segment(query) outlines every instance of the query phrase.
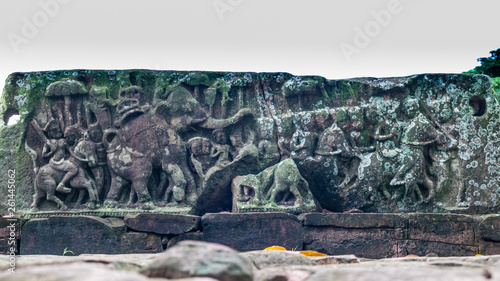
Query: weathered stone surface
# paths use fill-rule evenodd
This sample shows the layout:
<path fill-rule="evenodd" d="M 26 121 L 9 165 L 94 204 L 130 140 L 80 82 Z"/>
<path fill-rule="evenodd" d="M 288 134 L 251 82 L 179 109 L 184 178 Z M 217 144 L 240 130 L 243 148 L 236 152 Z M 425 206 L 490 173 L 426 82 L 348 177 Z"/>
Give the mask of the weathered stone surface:
<path fill-rule="evenodd" d="M 0 238 L 8 238 L 12 236 L 18 237 L 20 236 L 21 224 L 21 219 L 0 217 Z"/>
<path fill-rule="evenodd" d="M 474 245 L 474 221 L 472 217 L 465 215 L 443 214 L 411 214 L 409 220 L 409 226 L 408 235 L 409 239 L 425 241 L 444 242 L 444 243 L 462 245 Z"/>
<path fill-rule="evenodd" d="M 310 190 L 307 182 L 300 173 L 295 163 L 292 159 L 286 159 L 273 166 L 267 168 L 258 174 L 254 175 L 247 175 L 235 177 L 232 182 L 232 193 L 233 213 L 259 212 L 268 211 L 285 212 L 297 214 L 308 212 L 320 211 L 321 207 L 312 194 Z"/>
<path fill-rule="evenodd" d="M 500 242 L 500 215 L 489 215 L 484 218 L 479 225 L 479 233 L 481 238 L 487 241 L 489 241 Z"/>
<path fill-rule="evenodd" d="M 287 249 L 301 250 L 303 242 L 302 233 L 302 227 L 297 217 L 286 213 L 262 213 L 230 214 L 219 213 L 217 214 L 207 214 L 202 217 L 202 224 L 205 241 L 220 243 L 241 251 L 261 250 L 270 246 L 277 245 L 285 247 Z"/>
<path fill-rule="evenodd" d="M 125 216 L 124 221 L 126 226 L 137 231 L 148 232 L 153 232 L 159 234 L 179 234 L 199 229 L 200 217 L 196 216 L 186 215 L 162 214 L 131 214 Z"/>
<path fill-rule="evenodd" d="M 113 270 L 101 264 L 93 263 L 95 264 L 89 263 L 77 262 L 73 263 L 52 265 L 36 266 L 17 268 L 15 274 L 5 271 L 0 274 L 0 279 L 6 281 L 29 280 L 60 281 L 103 281 L 110 280 L 133 281 L 146 281 L 151 280 L 146 277 L 136 272 Z"/>
<path fill-rule="evenodd" d="M 302 214 L 298 217 L 303 223 L 304 226 L 325 226 L 343 228 L 402 228 L 407 227 L 407 221 L 408 219 L 406 215 L 394 214 L 353 213 L 352 213 L 311 213 L 307 214 Z"/>
<path fill-rule="evenodd" d="M 425 256 L 431 254 L 435 254 L 439 256 L 473 256 L 478 253 L 479 249 L 477 246 L 470 246 L 459 244 L 446 243 L 442 242 L 438 242 L 415 240 L 403 240 L 398 242 L 398 256 L 403 257 L 411 254 L 419 256 Z"/>
<path fill-rule="evenodd" d="M 496 242 L 484 242 L 484 241 L 479 244 L 479 254 L 486 255 L 500 255 L 500 243 Z"/>
<path fill-rule="evenodd" d="M 264 268 L 280 266 L 281 267 L 285 266 L 306 265 L 314 265 L 315 263 L 309 258 L 297 252 L 282 251 L 270 250 L 265 251 L 252 251 L 239 254 L 243 256 L 254 262 L 253 263 L 259 270 Z"/>
<path fill-rule="evenodd" d="M 181 241 L 187 240 L 198 241 L 205 241 L 204 238 L 203 232 L 199 231 L 195 232 L 192 232 L 180 234 L 173 237 L 168 241 L 167 248 L 169 248 Z"/>
<path fill-rule="evenodd" d="M 16 206 L 21 215 L 34 216 L 45 211 L 55 211 L 67 214 L 69 210 L 115 208 L 119 211 L 136 209 L 154 213 L 188 213 L 200 215 L 210 212 L 228 211 L 232 209 L 231 182 L 234 177 L 259 173 L 281 161 L 293 161 L 314 196 L 325 210 L 340 212 L 356 209 L 377 213 L 424 212 L 482 214 L 500 212 L 500 165 L 496 159 L 500 152 L 497 133 L 500 129 L 499 105 L 488 77 L 482 75 L 428 74 L 386 79 L 367 78 L 331 80 L 315 76 L 295 76 L 285 73 L 249 73 L 124 70 L 63 70 L 55 71 L 11 74 L 7 79 L 0 107 L 0 114 L 5 119 L 18 112 L 21 116 L 20 124 L 0 130 L 0 167 L 6 170 L 16 168 Z M 1 214 L 7 213 L 5 202 L 0 202 Z M 9 194 L 3 185 L 2 194 Z"/>
<path fill-rule="evenodd" d="M 257 271 L 255 275 L 254 281 L 302 281 L 309 280 L 309 277 L 314 273 L 315 269 L 311 267 L 286 267 L 282 268 L 270 267 L 271 268 L 266 268 L 262 270 Z M 326 280 L 331 280 L 329 279 L 323 279 Z"/>
<path fill-rule="evenodd" d="M 149 277 L 177 278 L 196 277 L 210 277 L 218 280 L 231 281 L 253 281 L 253 265 L 251 261 L 244 257 L 239 255 L 235 250 L 222 245 L 211 243 L 196 241 L 182 241 L 175 246 L 169 249 L 140 272 Z"/>
<path fill-rule="evenodd" d="M 12 249 L 15 249 L 14 253 L 19 253 L 19 242 L 21 230 L 21 219 L 6 218 L 0 217 L 0 254 L 10 254 Z"/>
<path fill-rule="evenodd" d="M 431 281 L 454 280 L 476 281 L 477 280 L 500 280 L 497 275 L 500 274 L 498 270 L 492 268 L 480 266 L 437 266 L 421 264 L 403 265 L 396 265 L 389 267 L 375 263 L 369 264 L 364 264 L 357 268 L 348 267 L 334 268 L 320 268 L 307 279 L 300 279 L 298 280 L 317 281 L 333 280 L 346 281 L 359 281 L 378 280 L 382 281 L 403 280 L 427 280 Z M 291 279 L 282 279 L 285 280 L 293 280 Z"/>
<path fill-rule="evenodd" d="M 27 222 L 23 227 L 21 237 L 21 254 L 47 254 L 62 255 L 65 249 L 70 250 L 76 254 L 93 253 L 97 254 L 130 253 L 157 253 L 163 251 L 160 235 L 136 232 L 128 232 L 123 220 L 115 219 L 108 219 L 92 217 L 78 216 L 80 217 L 54 217 L 43 219 L 34 219 Z"/>
<path fill-rule="evenodd" d="M 392 257 L 397 257 L 398 243 L 397 241 L 404 238 L 404 233 L 402 229 L 351 229 L 327 227 L 304 227 L 304 250 L 313 250 L 330 255 L 339 255 L 352 254 L 360 257 L 369 258 Z"/>
<path fill-rule="evenodd" d="M 329 265 L 311 266 L 287 266 L 267 267 L 260 270 L 254 269 L 254 281 L 281 281 L 316 280 L 320 281 L 339 280 L 351 281 L 366 280 L 453 280 L 500 280 L 500 255 L 494 256 L 432 257 L 414 257 L 392 258 L 377 260 L 358 258 L 351 256 L 323 257 L 324 258 L 337 258 L 346 262 Z M 83 280 L 129 280 L 122 274 L 128 274 L 132 280 L 142 280 L 161 281 L 165 280 L 188 281 L 203 281 L 226 280 L 220 278 L 216 279 L 208 277 L 196 277 L 176 279 L 155 278 L 141 279 L 136 272 L 145 268 L 154 261 L 164 256 L 164 252 L 160 254 L 100 255 L 61 256 L 25 255 L 16 257 L 16 274 L 9 273 L 9 256 L 0 255 L 0 280 L 54 280 L 48 277 L 60 278 L 55 280 L 65 281 L 72 280 L 78 281 Z M 103 279 L 94 279 L 94 273 L 99 274 Z M 16 279 L 5 279 L 14 276 Z"/>
<path fill-rule="evenodd" d="M 330 256 L 314 257 L 310 257 L 311 260 L 317 265 L 341 264 L 344 264 L 359 263 L 358 258 L 354 255 L 339 255 L 337 256 Z"/>
<path fill-rule="evenodd" d="M 159 253 L 153 254 L 85 254 L 74 256 L 70 253 L 69 253 L 64 256 L 60 255 L 20 255 L 16 256 L 16 266 L 19 268 L 24 268 L 37 266 L 54 265 L 79 262 L 93 264 L 102 264 L 114 269 L 120 270 L 137 271 L 146 266 L 158 257 Z M 9 264 L 4 257 L 0 255 L 0 270 L 6 270 L 9 268 Z"/>

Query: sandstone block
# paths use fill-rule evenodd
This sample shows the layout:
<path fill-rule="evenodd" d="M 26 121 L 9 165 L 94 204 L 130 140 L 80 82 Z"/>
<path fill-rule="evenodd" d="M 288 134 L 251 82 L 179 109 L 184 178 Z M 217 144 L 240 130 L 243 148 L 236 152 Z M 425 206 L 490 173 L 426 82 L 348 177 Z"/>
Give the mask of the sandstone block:
<path fill-rule="evenodd" d="M 283 246 L 287 249 L 293 249 L 298 250 L 302 249 L 302 226 L 297 217 L 286 213 L 257 213 L 235 214 L 207 214 L 202 217 L 202 222 L 204 237 L 205 241 L 220 243 L 241 251 L 261 250 L 267 247 L 275 245 Z"/>
<path fill-rule="evenodd" d="M 159 234 L 179 234 L 199 229 L 200 217 L 196 216 L 188 215 L 166 214 L 146 214 L 130 214 L 125 216 L 124 221 L 126 226 L 134 230 L 145 232 L 153 232 Z"/>
<path fill-rule="evenodd" d="M 29 221 L 23 226 L 21 238 L 21 254 L 25 255 L 34 254 L 45 254 L 62 255 L 65 249 L 69 250 L 76 254 L 113 254 L 136 253 L 157 253 L 162 251 L 161 239 L 159 235 L 146 233 L 132 232 L 128 232 L 123 220 L 111 218 L 107 219 L 95 217 L 80 216 L 76 217 L 53 217 L 41 219 L 34 219 Z"/>

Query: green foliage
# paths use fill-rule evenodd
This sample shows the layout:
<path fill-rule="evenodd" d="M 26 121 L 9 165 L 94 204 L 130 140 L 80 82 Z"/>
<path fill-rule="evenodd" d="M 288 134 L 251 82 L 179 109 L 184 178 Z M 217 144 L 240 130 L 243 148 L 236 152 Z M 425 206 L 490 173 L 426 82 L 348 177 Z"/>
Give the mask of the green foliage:
<path fill-rule="evenodd" d="M 500 101 L 500 48 L 496 50 L 490 51 L 490 57 L 485 57 L 477 59 L 482 65 L 475 67 L 475 68 L 463 73 L 470 74 L 484 74 L 490 76 L 492 81 L 494 94 L 496 94 Z"/>
<path fill-rule="evenodd" d="M 67 253 L 71 253 L 71 254 L 75 255 L 74 252 L 70 251 L 71 250 L 67 250 L 67 247 L 64 249 L 63 256 Z"/>
<path fill-rule="evenodd" d="M 497 99 L 500 103 L 500 77 L 494 77 L 490 79 L 492 80 L 492 86 L 494 94 L 497 96 Z"/>
<path fill-rule="evenodd" d="M 485 57 L 477 59 L 479 60 L 477 61 L 481 63 L 482 64 L 474 69 L 477 73 L 481 74 L 485 74 L 491 77 L 500 77 L 500 49 L 496 49 L 498 50 L 490 51 L 490 57 Z"/>

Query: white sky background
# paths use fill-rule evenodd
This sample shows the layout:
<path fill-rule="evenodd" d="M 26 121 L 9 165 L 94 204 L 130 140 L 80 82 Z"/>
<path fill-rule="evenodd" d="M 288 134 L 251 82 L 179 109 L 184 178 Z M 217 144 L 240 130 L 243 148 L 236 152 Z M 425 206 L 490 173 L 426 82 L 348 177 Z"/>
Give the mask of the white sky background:
<path fill-rule="evenodd" d="M 320 75 L 330 79 L 372 76 L 376 77 L 403 76 L 419 73 L 456 73 L 471 69 L 478 65 L 477 58 L 489 56 L 489 51 L 500 48 L 499 23 L 500 0 L 459 1 L 455 0 L 301 0 L 50 0 L 0 0 L 0 88 L 11 72 L 65 69 L 124 69 L 135 68 L 148 69 L 274 72 L 287 72 L 297 75 Z M 377 24 L 373 14 L 383 10 L 387 11 L 390 3 L 399 5 L 389 20 Z M 369 41 L 355 42 L 357 28 L 364 30 L 368 27 L 371 34 Z M 357 48 L 357 52 L 346 57 L 340 46 L 343 42 Z M 40 3 L 59 3 L 49 12 L 45 11 Z M 38 29 L 25 34 L 27 21 Z"/>

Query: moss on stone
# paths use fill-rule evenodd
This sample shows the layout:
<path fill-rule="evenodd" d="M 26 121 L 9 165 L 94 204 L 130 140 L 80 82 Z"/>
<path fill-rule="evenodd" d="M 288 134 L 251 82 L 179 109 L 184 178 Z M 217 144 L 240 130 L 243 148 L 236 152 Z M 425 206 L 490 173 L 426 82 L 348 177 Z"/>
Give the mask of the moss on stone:
<path fill-rule="evenodd" d="M 347 112 L 345 110 L 341 109 L 336 113 L 336 116 L 337 122 L 342 122 L 347 120 Z"/>

